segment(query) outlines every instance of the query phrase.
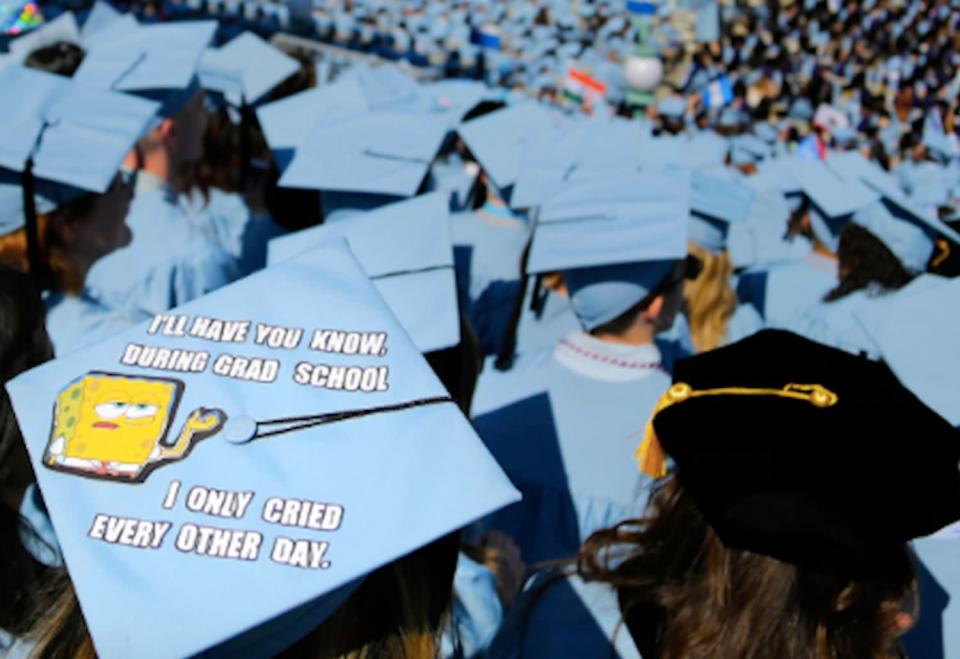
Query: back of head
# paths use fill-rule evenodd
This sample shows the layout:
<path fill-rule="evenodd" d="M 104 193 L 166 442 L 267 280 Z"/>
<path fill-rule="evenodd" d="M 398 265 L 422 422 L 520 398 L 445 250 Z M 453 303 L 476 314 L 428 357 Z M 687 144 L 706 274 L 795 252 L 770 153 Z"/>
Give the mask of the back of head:
<path fill-rule="evenodd" d="M 65 41 L 60 41 L 31 52 L 23 62 L 26 67 L 40 70 L 68 77 L 72 77 L 81 64 L 85 54 L 84 50 L 78 45 Z"/>
<path fill-rule="evenodd" d="M 671 477 L 657 489 L 647 520 L 631 520 L 591 536 L 580 551 L 580 570 L 585 579 L 606 581 L 619 589 L 624 619 L 639 646 L 649 643 L 642 631 L 658 620 L 663 626 L 656 648 L 661 658 L 755 657 L 768 656 L 789 659 L 848 657 L 885 657 L 901 631 L 897 618 L 902 603 L 915 585 L 912 561 L 905 544 L 882 579 L 860 580 L 839 574 L 821 572 L 725 545 L 680 483 Z M 610 557 L 618 554 L 626 559 L 616 567 L 610 566 Z"/>
<path fill-rule="evenodd" d="M 852 223 L 846 227 L 841 235 L 838 251 L 840 283 L 824 297 L 827 302 L 838 300 L 856 291 L 866 289 L 872 286 L 887 290 L 899 290 L 914 278 L 889 248 L 868 230 L 856 224 Z"/>

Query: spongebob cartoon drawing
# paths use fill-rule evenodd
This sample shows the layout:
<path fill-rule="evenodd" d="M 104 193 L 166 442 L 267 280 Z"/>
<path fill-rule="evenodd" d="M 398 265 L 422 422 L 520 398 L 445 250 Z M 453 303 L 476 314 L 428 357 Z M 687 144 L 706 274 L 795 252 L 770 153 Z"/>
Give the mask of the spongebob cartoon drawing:
<path fill-rule="evenodd" d="M 144 481 L 153 470 L 163 465 L 186 457 L 197 442 L 218 432 L 227 419 L 222 410 L 199 408 L 190 413 L 174 441 L 168 439 L 185 386 L 183 382 L 174 379 L 100 372 L 90 372 L 66 385 L 59 394 L 54 409 L 52 430 L 43 461 L 46 467 L 88 477 L 135 483 Z"/>

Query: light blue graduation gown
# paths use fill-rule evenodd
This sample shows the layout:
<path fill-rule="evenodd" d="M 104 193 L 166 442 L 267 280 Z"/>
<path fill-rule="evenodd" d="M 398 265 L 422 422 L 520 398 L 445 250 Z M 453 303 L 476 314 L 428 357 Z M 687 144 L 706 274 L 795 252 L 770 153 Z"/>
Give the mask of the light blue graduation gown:
<path fill-rule="evenodd" d="M 580 329 L 581 325 L 572 309 L 568 298 L 551 291 L 544 291 L 542 307 L 538 310 L 531 309 L 532 292 L 535 284 L 533 277 L 527 279 L 524 304 L 516 331 L 516 341 L 515 350 L 517 354 L 534 350 L 553 347 L 569 334 Z M 514 308 L 520 281 L 493 281 L 470 308 L 468 315 L 479 339 L 481 350 L 484 355 L 498 354 Z"/>
<path fill-rule="evenodd" d="M 451 217 L 451 237 L 454 248 L 459 291 L 465 296 L 466 307 L 476 301 L 490 284 L 496 281 L 518 281 L 520 277 L 520 261 L 529 237 L 529 228 L 523 220 L 494 217 L 487 213 L 455 213 Z"/>
<path fill-rule="evenodd" d="M 434 162 L 431 167 L 427 191 L 441 191 L 449 195 L 451 212 L 463 212 L 467 210 L 467 205 L 470 200 L 470 194 L 478 176 L 479 168 L 466 165 L 460 156 L 454 153 L 445 159 Z"/>
<path fill-rule="evenodd" d="M 590 534 L 624 520 L 642 516 L 652 482 L 639 472 L 634 456 L 653 408 L 670 384 L 670 378 L 662 369 L 660 351 L 653 345 L 637 347 L 610 344 L 577 332 L 553 349 L 520 354 L 511 371 L 498 372 L 487 359 L 473 402 L 476 429 L 523 497 L 523 501 L 495 513 L 477 525 L 475 532 L 497 529 L 514 538 L 526 563 L 571 557 Z"/>
<path fill-rule="evenodd" d="M 622 622 L 617 591 L 607 584 L 587 583 L 575 576 L 564 577 L 554 572 L 538 573 L 530 579 L 524 591 L 510 610 L 488 654 L 489 659 L 565 659 L 598 658 L 637 659 L 640 655 L 628 629 Z"/>
<path fill-rule="evenodd" d="M 873 303 L 885 294 L 879 290 L 866 289 L 853 292 L 835 301 L 817 303 L 795 318 L 786 328 L 811 340 L 855 354 L 864 354 L 872 359 L 880 358 L 880 349 L 865 330 L 856 317 L 856 312 Z"/>
<path fill-rule="evenodd" d="M 266 267 L 267 246 L 268 240 L 287 233 L 268 216 L 253 216 L 241 194 L 226 192 L 216 188 L 211 188 L 206 198 L 197 190 L 181 197 L 180 202 L 188 214 L 192 225 L 223 249 L 238 262 L 241 273 L 246 275 Z"/>
<path fill-rule="evenodd" d="M 472 560 L 461 552 L 459 556 L 454 578 L 454 598 L 449 621 L 442 637 L 442 656 L 446 659 L 456 659 L 474 657 L 486 651 L 500 627 L 503 617 L 503 610 L 497 591 L 496 580 L 492 572 L 484 566 Z"/>
<path fill-rule="evenodd" d="M 894 291 L 886 291 L 877 287 L 870 287 L 853 292 L 838 300 L 830 302 L 819 302 L 800 314 L 787 329 L 818 342 L 856 354 L 864 354 L 873 359 L 881 358 L 881 349 L 870 335 L 869 328 L 865 326 L 861 311 L 897 299 L 900 295 L 910 296 L 939 285 L 946 280 L 941 276 L 925 274 L 916 278 L 901 289 Z"/>
<path fill-rule="evenodd" d="M 787 328 L 804 311 L 823 299 L 826 294 L 838 284 L 836 262 L 812 252 L 801 259 L 772 264 L 764 268 L 749 270 L 740 277 L 737 292 L 740 302 L 749 302 L 761 313 L 767 328 Z"/>
<path fill-rule="evenodd" d="M 96 262 L 88 274 L 86 282 L 88 294 L 106 307 L 123 309 L 138 309 L 151 314 L 161 313 L 219 288 L 241 276 L 236 260 L 193 226 L 188 215 L 171 191 L 154 177 L 142 172 L 138 176 L 138 184 L 126 221 L 133 235 L 130 244 L 107 255 Z"/>
<path fill-rule="evenodd" d="M 960 525 L 955 524 L 934 535 L 914 541 L 913 546 L 917 559 L 917 573 L 920 598 L 920 614 L 913 629 L 905 635 L 903 641 L 911 657 L 927 659 L 948 659 L 960 656 Z"/>
<path fill-rule="evenodd" d="M 725 338 L 724 345 L 733 343 L 750 336 L 763 329 L 764 325 L 763 319 L 755 308 L 749 304 L 739 304 L 729 320 Z"/>
<path fill-rule="evenodd" d="M 61 356 L 109 338 L 135 324 L 150 319 L 151 315 L 136 309 L 111 309 L 99 303 L 85 292 L 78 295 L 59 293 L 51 293 L 45 296 L 44 301 L 46 309 L 46 328 L 57 356 Z"/>

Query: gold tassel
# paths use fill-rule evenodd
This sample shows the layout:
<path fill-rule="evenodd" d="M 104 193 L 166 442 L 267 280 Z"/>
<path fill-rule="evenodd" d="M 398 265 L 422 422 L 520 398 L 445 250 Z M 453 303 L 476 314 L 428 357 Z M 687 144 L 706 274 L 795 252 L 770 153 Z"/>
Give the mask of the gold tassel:
<path fill-rule="evenodd" d="M 635 454 L 638 461 L 641 472 L 656 480 L 667 475 L 666 455 L 656 434 L 653 422 L 657 415 L 665 409 L 675 404 L 695 397 L 721 395 L 774 396 L 808 402 L 818 408 L 832 407 L 840 399 L 835 393 L 819 384 L 788 384 L 781 389 L 734 387 L 698 390 L 693 390 L 691 386 L 683 382 L 672 385 L 657 403 L 645 428 L 644 437 Z"/>

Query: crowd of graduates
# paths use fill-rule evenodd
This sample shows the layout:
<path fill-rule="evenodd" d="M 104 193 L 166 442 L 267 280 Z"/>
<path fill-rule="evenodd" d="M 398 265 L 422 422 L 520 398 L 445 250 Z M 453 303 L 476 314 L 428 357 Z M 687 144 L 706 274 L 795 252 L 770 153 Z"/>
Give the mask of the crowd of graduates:
<path fill-rule="evenodd" d="M 960 353 L 955 340 L 960 267 L 960 154 L 956 27 L 960 11 L 947 2 L 670 2 L 647 15 L 666 76 L 650 96 L 629 95 L 622 63 L 638 46 L 637 2 L 317 2 L 305 13 L 292 4 L 107 3 L 43 10 L 49 21 L 6 41 L 0 77 L 0 506 L 0 657 L 261 656 L 318 657 L 960 657 Z M 322 45 L 288 53 L 267 40 L 285 27 Z M 376 55 L 377 62 L 324 48 L 323 41 Z"/>

